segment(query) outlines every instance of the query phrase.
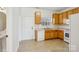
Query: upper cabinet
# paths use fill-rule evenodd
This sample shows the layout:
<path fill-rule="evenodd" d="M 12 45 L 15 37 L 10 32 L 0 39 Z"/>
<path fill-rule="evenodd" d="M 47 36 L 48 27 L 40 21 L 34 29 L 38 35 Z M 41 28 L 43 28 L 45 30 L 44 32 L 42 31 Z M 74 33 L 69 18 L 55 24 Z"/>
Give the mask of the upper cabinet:
<path fill-rule="evenodd" d="M 54 15 L 53 13 L 52 19 L 52 23 L 58 25 L 59 23 L 59 14 L 55 13 Z"/>
<path fill-rule="evenodd" d="M 35 14 L 35 24 L 41 24 L 41 12 L 40 11 L 36 11 Z"/>
<path fill-rule="evenodd" d="M 59 23 L 57 24 L 62 25 L 63 23 L 63 14 L 61 12 L 59 15 Z"/>
<path fill-rule="evenodd" d="M 58 25 L 63 24 L 63 15 L 58 13 L 55 13 L 54 15 L 53 13 L 52 22 L 54 25 Z"/>
<path fill-rule="evenodd" d="M 62 13 L 63 17 L 63 19 L 68 19 L 69 17 L 67 10 L 66 12 L 64 12 Z"/>
<path fill-rule="evenodd" d="M 69 16 L 75 14 L 79 13 L 79 7 L 78 7 L 76 8 L 75 8 L 71 10 L 69 10 L 67 11 Z"/>
<path fill-rule="evenodd" d="M 61 25 L 65 24 L 65 21 L 68 20 L 69 20 L 69 16 L 74 14 L 79 13 L 79 7 L 77 8 L 73 8 L 75 9 L 65 11 L 63 12 L 58 13 L 54 13 L 52 17 L 52 23 L 56 25 Z"/>

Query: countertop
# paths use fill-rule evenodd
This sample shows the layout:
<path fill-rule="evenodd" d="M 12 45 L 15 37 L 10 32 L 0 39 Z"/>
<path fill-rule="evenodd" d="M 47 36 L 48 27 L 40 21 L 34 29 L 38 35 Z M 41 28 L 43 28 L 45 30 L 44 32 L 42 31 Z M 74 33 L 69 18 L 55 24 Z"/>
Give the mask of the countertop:
<path fill-rule="evenodd" d="M 70 26 L 68 25 L 57 25 L 47 26 L 49 27 L 39 25 L 37 26 L 35 26 L 35 30 L 39 30 L 37 31 L 44 30 L 66 30 L 66 29 L 70 30 Z"/>

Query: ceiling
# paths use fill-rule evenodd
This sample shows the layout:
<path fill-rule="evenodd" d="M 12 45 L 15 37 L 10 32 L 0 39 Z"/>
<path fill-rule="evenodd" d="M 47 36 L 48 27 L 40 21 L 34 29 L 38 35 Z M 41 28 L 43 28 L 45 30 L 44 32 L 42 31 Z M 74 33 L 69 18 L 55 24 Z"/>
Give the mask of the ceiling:
<path fill-rule="evenodd" d="M 39 8 L 52 11 L 61 11 L 72 7 L 36 7 Z"/>

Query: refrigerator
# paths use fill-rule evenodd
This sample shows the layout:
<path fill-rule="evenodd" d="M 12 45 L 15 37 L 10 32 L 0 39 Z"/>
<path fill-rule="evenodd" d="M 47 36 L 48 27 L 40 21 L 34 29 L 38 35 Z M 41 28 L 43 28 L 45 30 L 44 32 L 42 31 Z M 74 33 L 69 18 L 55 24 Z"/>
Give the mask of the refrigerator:
<path fill-rule="evenodd" d="M 75 14 L 74 14 L 70 16 L 70 38 L 69 51 L 72 52 L 79 52 L 79 13 Z"/>

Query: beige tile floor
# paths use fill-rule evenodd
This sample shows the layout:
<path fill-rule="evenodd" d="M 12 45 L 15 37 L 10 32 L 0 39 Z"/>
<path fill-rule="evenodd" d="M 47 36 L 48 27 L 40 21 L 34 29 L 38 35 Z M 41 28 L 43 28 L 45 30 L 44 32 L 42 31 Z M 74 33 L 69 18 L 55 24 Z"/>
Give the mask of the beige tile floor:
<path fill-rule="evenodd" d="M 52 39 L 54 40 L 49 40 L 37 42 L 33 40 L 27 40 L 21 41 L 19 45 L 18 52 L 68 52 L 69 50 L 69 49 L 68 45 L 69 47 L 68 43 L 65 42 L 59 39 Z"/>

